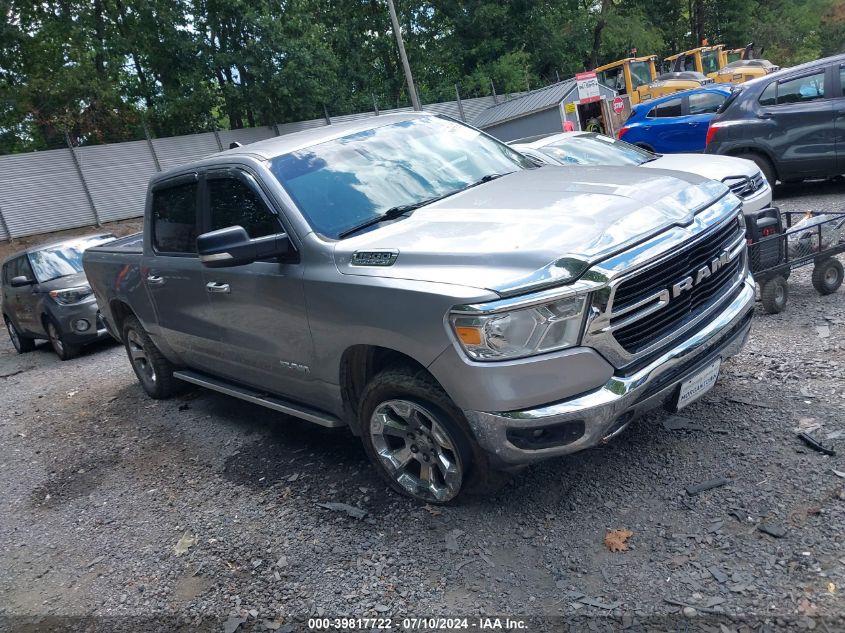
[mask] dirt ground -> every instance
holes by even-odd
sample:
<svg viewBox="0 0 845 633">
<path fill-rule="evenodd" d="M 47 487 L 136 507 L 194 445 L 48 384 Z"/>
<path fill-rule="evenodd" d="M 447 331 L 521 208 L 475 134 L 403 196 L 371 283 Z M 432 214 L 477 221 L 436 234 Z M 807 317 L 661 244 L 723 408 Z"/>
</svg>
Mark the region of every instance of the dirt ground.
<svg viewBox="0 0 845 633">
<path fill-rule="evenodd" d="M 153 616 L 169 621 L 171 630 L 307 630 L 307 617 L 387 617 L 396 625 L 409 616 L 548 616 L 528 630 L 570 630 L 843 631 L 845 615 L 845 290 L 823 298 L 815 293 L 806 268 L 790 277 L 791 302 L 784 313 L 772 317 L 759 308 L 745 352 L 724 364 L 717 387 L 682 413 L 684 430 L 660 412 L 640 420 L 609 445 L 531 467 L 494 494 L 445 508 L 420 507 L 389 492 L 373 473 L 357 440 L 344 431 L 329 431 L 211 392 L 196 389 L 168 402 L 145 398 L 119 345 L 103 342 L 64 364 L 44 344 L 31 354 L 17 355 L 5 337 L 0 340 L 0 629 L 25 630 L 44 618 L 77 616 L 106 630 L 142 630 Z M 816 183 L 780 190 L 778 203 L 786 209 L 845 209 L 845 183 Z M 610 552 L 602 540 L 610 529 L 630 530 L 626 551 Z M 808 448 L 795 435 L 805 429 L 838 453 L 831 457 Z M 348 503 L 367 512 L 361 519 L 318 505 L 329 501 Z M 692 495 L 686 487 L 721 477 L 726 483 Z"/>
</svg>

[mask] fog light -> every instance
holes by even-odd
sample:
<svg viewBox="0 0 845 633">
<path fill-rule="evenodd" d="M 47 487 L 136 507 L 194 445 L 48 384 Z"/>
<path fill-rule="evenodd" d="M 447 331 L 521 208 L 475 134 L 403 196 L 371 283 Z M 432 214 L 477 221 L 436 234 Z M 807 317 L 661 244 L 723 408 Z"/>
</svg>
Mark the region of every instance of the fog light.
<svg viewBox="0 0 845 633">
<path fill-rule="evenodd" d="M 85 332 L 91 327 L 89 321 L 85 319 L 79 319 L 75 321 L 74 320 L 73 325 L 74 329 L 79 332 Z"/>
</svg>

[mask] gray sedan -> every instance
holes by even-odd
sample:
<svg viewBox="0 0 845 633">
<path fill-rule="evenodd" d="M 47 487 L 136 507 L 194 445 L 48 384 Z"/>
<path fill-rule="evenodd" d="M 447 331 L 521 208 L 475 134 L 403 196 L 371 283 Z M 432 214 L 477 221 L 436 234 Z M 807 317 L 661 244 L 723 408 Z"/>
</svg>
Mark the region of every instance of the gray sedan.
<svg viewBox="0 0 845 633">
<path fill-rule="evenodd" d="M 108 335 L 100 316 L 95 298 L 82 269 L 82 254 L 86 248 L 105 243 L 115 238 L 110 234 L 98 234 L 39 246 L 15 254 L 3 262 L 0 280 L 2 287 L 2 316 L 11 340 L 19 354 L 34 350 L 36 339 L 48 339 L 60 359 L 67 360 L 77 355 L 83 345 L 100 339 Z"/>
</svg>

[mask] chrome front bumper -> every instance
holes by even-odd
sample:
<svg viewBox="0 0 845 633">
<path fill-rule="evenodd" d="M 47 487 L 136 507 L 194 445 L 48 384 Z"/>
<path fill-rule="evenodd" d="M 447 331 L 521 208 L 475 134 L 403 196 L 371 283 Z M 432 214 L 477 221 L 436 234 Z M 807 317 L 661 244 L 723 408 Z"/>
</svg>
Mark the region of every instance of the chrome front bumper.
<svg viewBox="0 0 845 633">
<path fill-rule="evenodd" d="M 704 327 L 631 374 L 613 376 L 603 387 L 577 397 L 532 409 L 507 412 L 464 411 L 477 440 L 496 467 L 507 469 L 552 457 L 577 452 L 604 442 L 621 432 L 632 419 L 647 411 L 668 403 L 676 394 L 681 383 L 718 357 L 724 359 L 736 354 L 742 349 L 751 327 L 750 319 L 755 299 L 755 286 L 750 274 L 745 279 L 735 297 Z M 514 433 L 523 438 L 535 432 L 557 434 L 564 439 L 564 443 L 540 448 L 523 448 L 514 444 Z"/>
</svg>

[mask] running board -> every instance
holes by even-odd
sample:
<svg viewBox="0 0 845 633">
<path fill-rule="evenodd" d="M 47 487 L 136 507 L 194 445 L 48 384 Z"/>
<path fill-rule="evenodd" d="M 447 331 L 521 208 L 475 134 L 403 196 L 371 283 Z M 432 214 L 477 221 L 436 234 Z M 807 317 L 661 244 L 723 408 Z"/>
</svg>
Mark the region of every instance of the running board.
<svg viewBox="0 0 845 633">
<path fill-rule="evenodd" d="M 343 421 L 333 416 L 308 407 L 296 404 L 244 387 L 188 370 L 174 371 L 173 376 L 181 380 L 237 398 L 302 419 L 329 428 L 337 428 L 347 426 Z"/>
</svg>

